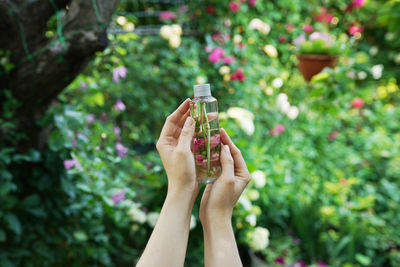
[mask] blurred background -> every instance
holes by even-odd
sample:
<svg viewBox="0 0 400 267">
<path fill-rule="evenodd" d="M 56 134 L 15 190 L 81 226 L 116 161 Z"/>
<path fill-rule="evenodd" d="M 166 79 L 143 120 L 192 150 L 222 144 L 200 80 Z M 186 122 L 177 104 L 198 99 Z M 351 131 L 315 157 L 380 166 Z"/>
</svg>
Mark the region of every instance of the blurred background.
<svg viewBox="0 0 400 267">
<path fill-rule="evenodd" d="M 244 266 L 400 266 L 400 101 L 399 90 L 400 68 L 400 1 L 396 0 L 279 0 L 219 0 L 195 1 L 173 0 L 69 1 L 52 0 L 48 1 L 7 1 L 0 3 L 0 104 L 0 266 L 127 266 L 136 263 L 154 227 L 166 193 L 167 181 L 155 144 L 165 119 L 184 99 L 193 97 L 193 84 L 210 83 L 213 95 L 219 100 L 220 122 L 241 150 L 252 175 L 252 180 L 235 208 L 232 222 Z M 203 236 L 195 203 L 185 266 L 201 266 L 203 262 Z M 324 55 L 331 67 L 317 70 L 306 80 L 298 67 L 303 55 L 314 55 L 306 70 L 315 67 Z"/>
</svg>

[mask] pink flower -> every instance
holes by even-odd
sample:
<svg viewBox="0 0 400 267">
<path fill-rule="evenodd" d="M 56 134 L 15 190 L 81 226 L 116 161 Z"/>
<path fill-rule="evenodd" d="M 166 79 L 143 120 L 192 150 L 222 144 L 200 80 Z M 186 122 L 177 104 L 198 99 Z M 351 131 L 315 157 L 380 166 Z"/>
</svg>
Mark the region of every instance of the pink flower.
<svg viewBox="0 0 400 267">
<path fill-rule="evenodd" d="M 72 143 L 72 147 L 75 148 L 77 145 L 77 141 L 74 137 L 71 142 Z"/>
<path fill-rule="evenodd" d="M 183 13 L 187 12 L 189 8 L 188 7 L 187 5 L 182 5 L 184 6 L 179 7 L 178 11 L 179 13 Z"/>
<path fill-rule="evenodd" d="M 349 29 L 349 31 L 348 29 L 350 35 L 355 35 L 357 33 L 361 33 L 363 32 L 363 28 L 362 26 L 358 26 L 352 25 Z"/>
<path fill-rule="evenodd" d="M 88 86 L 89 85 L 85 82 L 83 82 L 79 85 L 83 88 L 87 88 Z"/>
<path fill-rule="evenodd" d="M 87 116 L 87 120 L 86 121 L 88 125 L 92 125 L 95 119 L 95 115 L 94 114 L 90 114 Z"/>
<path fill-rule="evenodd" d="M 196 155 L 195 158 L 198 164 L 202 164 L 202 163 L 204 159 L 202 155 Z"/>
<path fill-rule="evenodd" d="M 204 52 L 210 53 L 212 51 L 211 47 L 207 45 L 207 47 L 206 45 L 204 50 L 206 51 Z"/>
<path fill-rule="evenodd" d="M 328 137 L 328 138 L 330 141 L 334 141 L 337 137 L 339 134 L 339 132 L 338 131 L 334 131 L 330 133 Z"/>
<path fill-rule="evenodd" d="M 175 20 L 176 18 L 176 16 L 174 12 L 168 11 L 161 11 L 159 15 L 159 18 L 162 20 Z"/>
<path fill-rule="evenodd" d="M 65 169 L 69 170 L 73 168 L 74 167 L 78 169 L 81 169 L 82 168 L 78 160 L 76 159 L 73 159 L 69 160 L 64 160 L 64 165 Z"/>
<path fill-rule="evenodd" d="M 304 25 L 303 28 L 302 28 L 305 33 L 311 33 L 313 31 L 313 27 L 311 25 L 307 24 L 308 25 Z"/>
<path fill-rule="evenodd" d="M 205 146 L 205 140 L 202 138 L 194 138 L 193 141 L 193 152 L 196 153 L 200 150 Z"/>
<path fill-rule="evenodd" d="M 220 143 L 220 135 L 218 134 L 211 136 L 210 141 L 210 147 L 213 148 L 219 145 Z"/>
<path fill-rule="evenodd" d="M 231 74 L 231 80 L 240 80 L 238 81 L 243 82 L 246 78 L 246 77 L 243 72 L 243 69 L 242 68 L 238 68 L 236 72 L 236 73 Z"/>
<path fill-rule="evenodd" d="M 256 4 L 256 0 L 249 0 L 248 4 L 249 2 L 249 6 L 254 6 Z"/>
<path fill-rule="evenodd" d="M 277 125 L 273 128 L 270 130 L 270 135 L 273 136 L 277 136 L 285 131 L 285 129 L 284 125 L 280 124 Z"/>
<path fill-rule="evenodd" d="M 294 28 L 294 25 L 289 23 L 285 25 L 286 30 L 290 33 L 293 32 Z"/>
<path fill-rule="evenodd" d="M 119 99 L 115 101 L 114 107 L 115 109 L 120 111 L 124 111 L 126 108 L 125 104 Z"/>
<path fill-rule="evenodd" d="M 317 264 L 319 267 L 328 267 L 328 266 L 325 262 L 321 261 L 318 261 Z"/>
<path fill-rule="evenodd" d="M 209 54 L 208 60 L 213 63 L 217 63 L 218 62 L 223 58 L 224 54 L 224 50 L 221 48 L 218 47 L 214 48 L 210 55 Z"/>
<path fill-rule="evenodd" d="M 300 260 L 295 264 L 295 266 L 302 267 L 307 267 L 307 265 L 304 261 Z"/>
<path fill-rule="evenodd" d="M 113 80 L 116 84 L 117 83 L 119 82 L 119 78 L 125 78 L 127 73 L 127 68 L 123 66 L 122 66 L 115 68 L 113 71 Z"/>
<path fill-rule="evenodd" d="M 347 6 L 346 10 L 347 12 L 351 12 L 354 8 L 360 8 L 365 5 L 366 1 L 364 0 L 353 0 L 353 2 L 352 2 Z"/>
<path fill-rule="evenodd" d="M 274 262 L 280 265 L 284 265 L 285 263 L 285 261 L 283 257 L 279 256 L 280 257 L 276 257 L 274 260 Z"/>
<path fill-rule="evenodd" d="M 119 142 L 118 141 L 115 145 L 115 148 L 118 156 L 122 158 L 125 156 L 128 151 L 128 148 L 124 146 Z"/>
<path fill-rule="evenodd" d="M 232 56 L 228 56 L 223 58 L 223 63 L 226 64 L 230 64 L 234 62 L 234 57 Z"/>
<path fill-rule="evenodd" d="M 302 34 L 292 41 L 293 44 L 297 46 L 295 47 L 299 47 L 302 43 L 306 41 L 306 38 L 304 34 Z"/>
<path fill-rule="evenodd" d="M 221 46 L 222 45 L 228 41 L 230 37 L 229 38 L 229 34 L 225 33 L 221 33 L 220 32 L 216 33 L 212 35 L 212 39 L 214 42 L 218 42 Z"/>
<path fill-rule="evenodd" d="M 102 112 L 102 121 L 105 122 L 107 118 L 107 116 L 105 112 Z"/>
<path fill-rule="evenodd" d="M 362 108 L 364 105 L 364 101 L 362 99 L 357 97 L 358 98 L 354 98 L 352 102 L 352 107 L 355 108 Z"/>
<path fill-rule="evenodd" d="M 210 14 L 211 15 L 213 15 L 215 12 L 214 7 L 211 5 L 207 5 L 206 8 L 206 12 Z"/>
<path fill-rule="evenodd" d="M 114 205 L 116 205 L 121 201 L 125 199 L 125 189 L 123 189 L 118 193 L 116 194 L 111 196 L 112 202 L 113 200 Z"/>
<path fill-rule="evenodd" d="M 327 13 L 327 9 L 326 7 L 322 7 L 319 14 L 315 15 L 315 19 L 320 22 L 325 22 L 330 23 L 334 17 L 333 14 L 329 13 Z"/>
<path fill-rule="evenodd" d="M 233 1 L 229 3 L 229 7 L 232 12 L 236 12 L 240 10 L 240 4 L 236 2 Z"/>
<path fill-rule="evenodd" d="M 113 128 L 115 134 L 118 136 L 120 135 L 121 131 L 120 127 L 116 126 Z"/>
</svg>

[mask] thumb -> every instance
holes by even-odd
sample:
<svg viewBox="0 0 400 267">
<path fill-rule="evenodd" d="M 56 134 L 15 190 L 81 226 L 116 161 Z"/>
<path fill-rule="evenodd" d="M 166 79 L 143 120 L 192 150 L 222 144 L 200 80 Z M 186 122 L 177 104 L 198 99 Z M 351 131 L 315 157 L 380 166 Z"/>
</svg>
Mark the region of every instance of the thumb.
<svg viewBox="0 0 400 267">
<path fill-rule="evenodd" d="M 234 161 L 231 154 L 230 149 L 228 145 L 223 145 L 221 149 L 220 160 L 222 168 L 222 172 L 221 176 L 228 178 L 230 178 L 234 176 Z"/>
<path fill-rule="evenodd" d="M 195 129 L 194 124 L 194 119 L 189 116 L 186 120 L 180 135 L 178 142 L 178 147 L 179 147 L 184 150 L 188 149 L 189 151 L 190 149 L 191 144 Z"/>
</svg>

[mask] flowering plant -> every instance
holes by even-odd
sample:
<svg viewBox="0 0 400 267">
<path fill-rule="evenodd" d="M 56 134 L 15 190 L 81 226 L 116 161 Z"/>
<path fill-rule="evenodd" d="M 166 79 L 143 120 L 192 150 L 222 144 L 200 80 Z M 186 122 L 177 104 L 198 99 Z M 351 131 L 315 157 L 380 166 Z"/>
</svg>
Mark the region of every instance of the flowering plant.
<svg viewBox="0 0 400 267">
<path fill-rule="evenodd" d="M 297 37 L 293 42 L 296 46 L 300 54 L 313 54 L 328 55 L 335 56 L 339 55 L 343 47 L 341 43 L 333 35 L 326 33 L 319 32 L 315 31 L 308 35 L 303 34 Z"/>
</svg>

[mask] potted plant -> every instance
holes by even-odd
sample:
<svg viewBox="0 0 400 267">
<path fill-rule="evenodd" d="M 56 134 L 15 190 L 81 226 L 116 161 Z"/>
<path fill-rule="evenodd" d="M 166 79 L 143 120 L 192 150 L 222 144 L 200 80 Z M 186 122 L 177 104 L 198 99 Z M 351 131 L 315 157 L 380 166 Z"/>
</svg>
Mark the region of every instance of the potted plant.
<svg viewBox="0 0 400 267">
<path fill-rule="evenodd" d="M 341 50 L 341 45 L 335 38 L 335 37 L 327 33 L 314 32 L 309 35 L 301 35 L 294 40 L 294 43 L 297 47 L 299 52 L 298 56 L 299 62 L 299 68 L 305 79 L 305 80 L 310 81 L 312 77 L 322 71 L 326 67 L 332 67 L 336 64 L 337 58 Z"/>
</svg>

